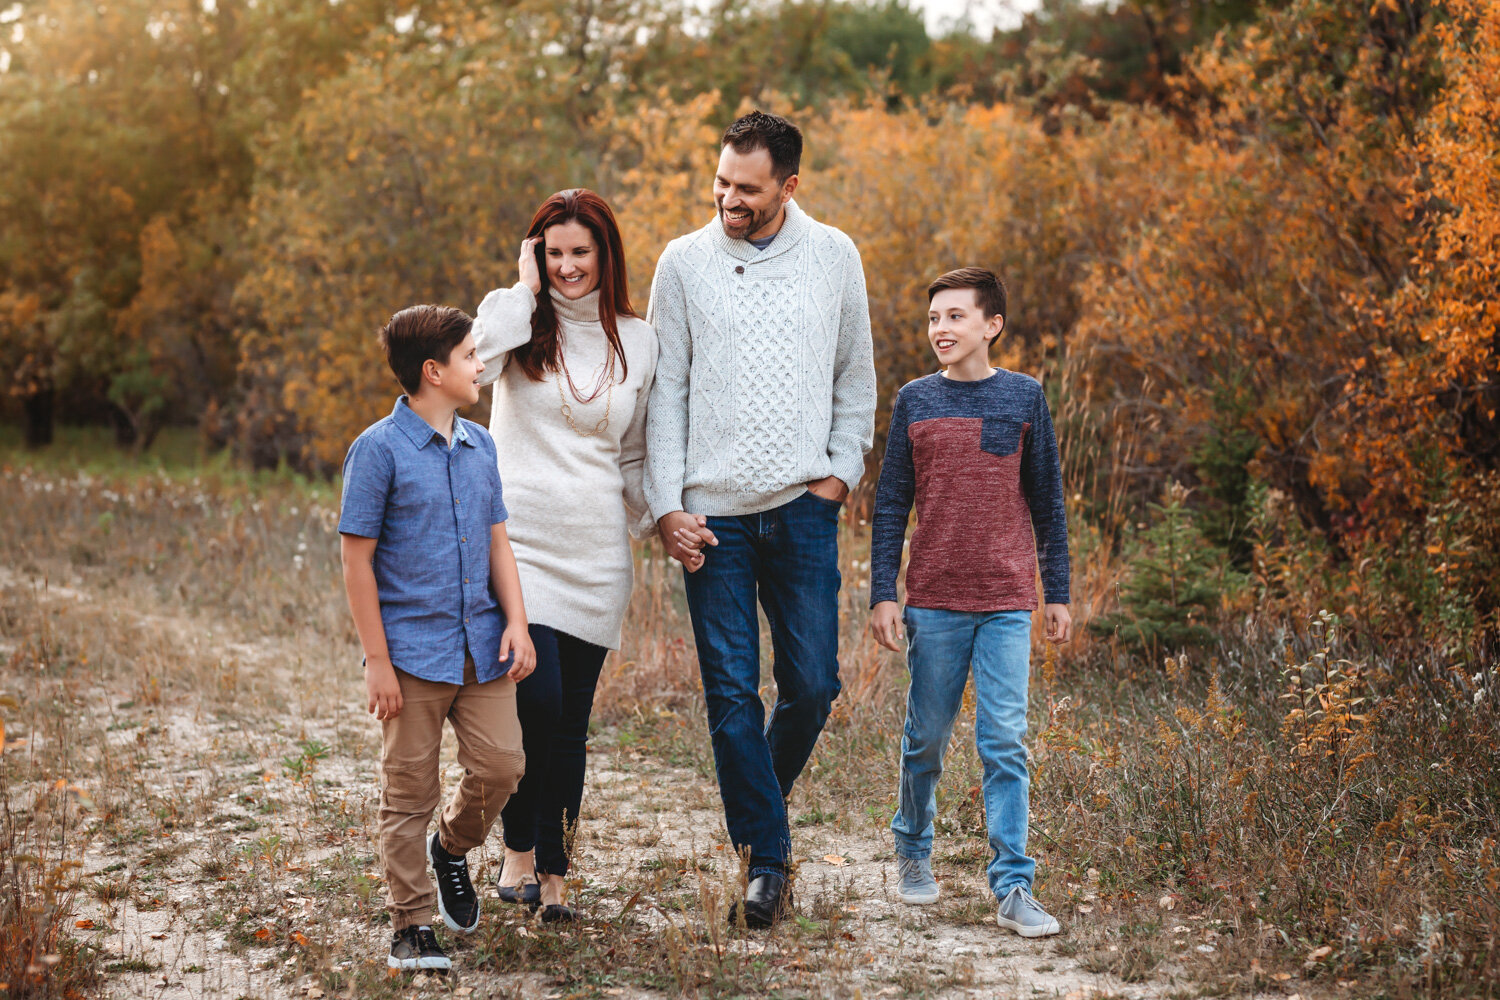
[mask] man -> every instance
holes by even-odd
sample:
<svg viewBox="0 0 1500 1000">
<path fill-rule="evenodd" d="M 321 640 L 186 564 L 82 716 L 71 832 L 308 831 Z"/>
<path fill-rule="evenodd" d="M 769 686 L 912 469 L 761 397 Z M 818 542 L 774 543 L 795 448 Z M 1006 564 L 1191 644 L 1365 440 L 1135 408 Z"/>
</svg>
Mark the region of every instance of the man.
<svg viewBox="0 0 1500 1000">
<path fill-rule="evenodd" d="M 736 849 L 749 858 L 749 880 L 742 912 L 747 926 L 769 927 L 792 905 L 787 866 L 791 847 L 785 800 L 811 753 L 839 690 L 837 525 L 841 505 L 864 471 L 864 454 L 872 447 L 876 386 L 865 283 L 859 254 L 848 236 L 807 216 L 794 202 L 803 138 L 795 125 L 778 116 L 753 111 L 726 128 L 714 183 L 715 221 L 668 244 L 657 266 L 648 316 L 660 339 L 660 356 L 648 411 L 646 495 L 669 553 L 683 564 L 727 826 Z M 778 697 L 768 727 L 760 694 L 758 598 L 771 626 Z"/>
</svg>

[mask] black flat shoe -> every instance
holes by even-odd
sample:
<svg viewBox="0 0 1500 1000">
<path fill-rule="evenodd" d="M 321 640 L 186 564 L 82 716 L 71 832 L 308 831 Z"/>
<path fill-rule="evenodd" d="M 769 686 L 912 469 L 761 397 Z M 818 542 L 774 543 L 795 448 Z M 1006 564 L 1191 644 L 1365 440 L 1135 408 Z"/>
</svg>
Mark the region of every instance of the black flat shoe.
<svg viewBox="0 0 1500 1000">
<path fill-rule="evenodd" d="M 503 861 L 501 869 L 497 876 L 496 890 L 499 899 L 503 902 L 526 906 L 534 911 L 540 904 L 540 886 L 538 882 L 534 881 L 517 886 L 500 885 L 499 880 L 503 875 Z"/>
<path fill-rule="evenodd" d="M 520 886 L 496 886 L 498 898 L 503 902 L 520 905 L 524 905 L 534 910 L 540 905 L 540 888 L 538 883 L 526 883 Z"/>
<path fill-rule="evenodd" d="M 750 928 L 762 929 L 770 927 L 791 913 L 793 901 L 792 891 L 788 881 L 784 875 L 769 873 L 760 875 L 750 880 L 742 906 L 745 925 Z M 738 925 L 742 904 L 731 904 L 729 915 L 730 926 Z"/>
<path fill-rule="evenodd" d="M 573 908 L 560 904 L 547 904 L 540 909 L 540 920 L 544 923 L 570 923 L 578 920 L 578 914 Z"/>
</svg>

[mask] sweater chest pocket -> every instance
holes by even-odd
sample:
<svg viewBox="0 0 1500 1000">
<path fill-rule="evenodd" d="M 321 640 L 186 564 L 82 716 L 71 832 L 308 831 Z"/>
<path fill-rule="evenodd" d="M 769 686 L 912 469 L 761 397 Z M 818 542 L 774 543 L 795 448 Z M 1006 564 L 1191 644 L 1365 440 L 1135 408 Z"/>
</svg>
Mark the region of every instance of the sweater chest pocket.
<svg viewBox="0 0 1500 1000">
<path fill-rule="evenodd" d="M 1029 423 L 1008 418 L 984 417 L 982 423 L 980 447 L 986 452 L 999 457 L 1006 457 L 1016 454 L 1019 450 L 1029 429 Z"/>
</svg>

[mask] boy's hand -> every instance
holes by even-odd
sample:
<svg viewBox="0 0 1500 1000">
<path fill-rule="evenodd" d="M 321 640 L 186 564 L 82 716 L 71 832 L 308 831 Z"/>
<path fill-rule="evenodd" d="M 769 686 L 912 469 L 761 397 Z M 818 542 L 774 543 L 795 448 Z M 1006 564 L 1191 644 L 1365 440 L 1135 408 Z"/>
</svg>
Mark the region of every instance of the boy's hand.
<svg viewBox="0 0 1500 1000">
<path fill-rule="evenodd" d="M 659 533 L 667 549 L 668 555 L 682 563 L 688 572 L 694 572 L 703 566 L 705 557 L 702 550 L 705 545 L 715 546 L 719 543 L 713 532 L 706 527 L 706 517 L 676 510 L 658 520 Z"/>
<path fill-rule="evenodd" d="M 526 625 L 508 624 L 502 636 L 498 659 L 503 664 L 509 662 L 510 666 L 507 675 L 514 681 L 519 682 L 534 671 L 536 663 L 536 653 Z"/>
<path fill-rule="evenodd" d="M 870 630 L 878 644 L 888 649 L 899 652 L 903 650 L 904 634 L 898 603 L 894 601 L 881 601 L 874 606 L 869 622 Z"/>
<path fill-rule="evenodd" d="M 1045 604 L 1046 635 L 1048 640 L 1057 644 L 1067 643 L 1071 637 L 1071 619 L 1068 604 Z"/>
<path fill-rule="evenodd" d="M 367 658 L 365 665 L 365 675 L 367 691 L 367 710 L 380 721 L 390 720 L 399 714 L 403 706 L 403 698 L 394 667 L 388 659 L 380 661 Z"/>
</svg>

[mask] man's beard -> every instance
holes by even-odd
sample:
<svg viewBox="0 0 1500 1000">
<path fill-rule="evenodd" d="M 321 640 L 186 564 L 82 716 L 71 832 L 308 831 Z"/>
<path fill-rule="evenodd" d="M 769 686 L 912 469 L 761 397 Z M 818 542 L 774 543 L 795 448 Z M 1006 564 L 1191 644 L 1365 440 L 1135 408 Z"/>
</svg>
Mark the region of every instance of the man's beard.
<svg viewBox="0 0 1500 1000">
<path fill-rule="evenodd" d="M 761 212 L 752 211 L 745 223 L 737 224 L 732 229 L 721 199 L 717 204 L 720 221 L 727 236 L 738 239 L 747 239 L 753 234 L 760 231 L 773 222 L 782 207 L 779 203 L 774 203 Z"/>
</svg>

